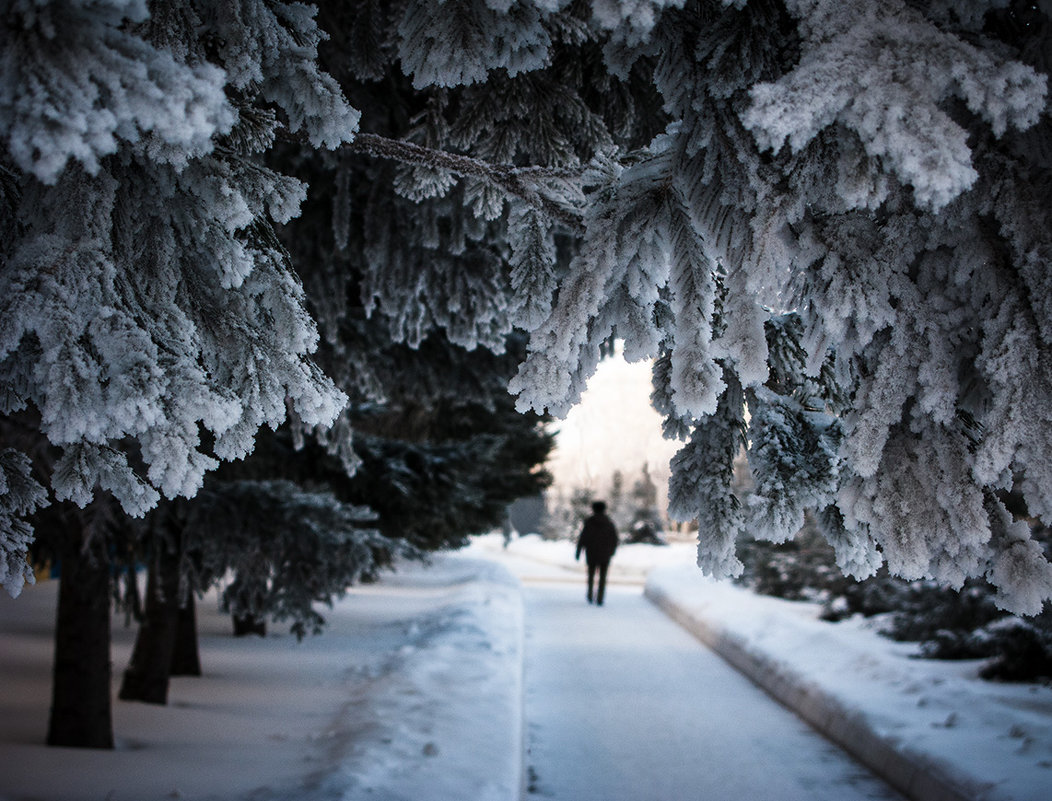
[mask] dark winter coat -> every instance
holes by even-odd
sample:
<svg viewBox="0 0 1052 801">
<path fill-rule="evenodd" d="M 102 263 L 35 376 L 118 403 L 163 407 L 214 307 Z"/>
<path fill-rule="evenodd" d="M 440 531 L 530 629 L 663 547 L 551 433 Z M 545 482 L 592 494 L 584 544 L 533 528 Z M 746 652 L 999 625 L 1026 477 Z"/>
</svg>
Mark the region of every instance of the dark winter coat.
<svg viewBox="0 0 1052 801">
<path fill-rule="evenodd" d="M 604 514 L 594 514 L 586 519 L 577 543 L 576 557 L 579 558 L 581 551 L 585 551 L 587 564 L 608 564 L 619 543 L 618 535 L 613 521 Z"/>
</svg>

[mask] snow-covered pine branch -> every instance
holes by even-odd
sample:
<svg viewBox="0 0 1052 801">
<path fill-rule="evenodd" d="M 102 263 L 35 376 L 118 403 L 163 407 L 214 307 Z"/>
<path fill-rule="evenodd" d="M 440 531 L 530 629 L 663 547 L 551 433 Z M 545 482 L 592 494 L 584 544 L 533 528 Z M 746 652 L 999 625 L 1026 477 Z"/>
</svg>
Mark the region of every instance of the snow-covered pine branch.
<svg viewBox="0 0 1052 801">
<path fill-rule="evenodd" d="M 724 377 L 726 388 L 722 393 L 716 410 L 698 423 L 684 446 L 672 459 L 672 473 L 669 486 L 669 516 L 676 520 L 687 521 L 696 520 L 698 524 L 698 565 L 706 574 L 722 577 L 739 575 L 744 567 L 736 554 L 736 542 L 745 523 L 741 502 L 732 489 L 735 457 L 742 445 L 745 427 L 742 391 L 733 373 L 727 372 Z"/>
<path fill-rule="evenodd" d="M 0 532 L 4 532 L 0 539 L 0 583 L 12 597 L 17 597 L 26 582 L 34 583 L 34 576 L 28 561 L 28 551 L 33 539 L 32 529 L 24 518 L 47 502 L 46 490 L 31 476 L 29 458 L 12 448 L 5 448 L 0 454 Z"/>
<path fill-rule="evenodd" d="M 320 34 L 309 6 L 248 0 L 236 4 L 112 2 L 88 4 L 55 0 L 36 4 L 7 4 L 0 39 L 0 133 L 15 189 L 4 198 L 15 222 L 0 248 L 0 358 L 8 413 L 31 404 L 40 414 L 40 431 L 63 451 L 50 477 L 56 497 L 85 504 L 99 487 L 114 493 L 129 514 L 141 515 L 163 495 L 193 495 L 216 460 L 245 456 L 260 424 L 277 425 L 285 418 L 287 401 L 305 421 L 332 422 L 345 397 L 309 360 L 318 336 L 304 305 L 302 288 L 271 228 L 297 215 L 306 187 L 264 164 L 277 124 L 304 132 L 317 146 L 335 146 L 353 136 L 358 115 L 316 63 Z M 17 544 L 21 529 L 3 526 L 3 542 Z M 214 440 L 211 449 L 202 447 L 202 430 Z"/>
<path fill-rule="evenodd" d="M 339 501 L 331 492 L 305 490 L 292 482 L 279 480 L 212 481 L 189 507 L 184 547 L 195 564 L 197 586 L 225 582 L 220 599 L 224 609 L 237 617 L 289 620 L 296 638 L 321 632 L 325 620 L 314 607 L 320 602 L 330 606 L 352 585 L 374 577 L 397 558 L 423 558 L 420 552 L 403 541 L 384 537 L 375 527 L 375 516 L 370 509 Z"/>
<path fill-rule="evenodd" d="M 899 0 L 875 4 L 859 0 L 791 0 L 785 5 L 798 20 L 802 39 L 802 56 L 793 70 L 775 82 L 757 84 L 750 90 L 752 104 L 742 119 L 756 134 L 761 146 L 778 150 L 786 140 L 794 151 L 799 151 L 824 128 L 838 122 L 859 136 L 869 157 L 876 158 L 903 183 L 911 185 L 918 205 L 938 211 L 972 185 L 978 176 L 972 165 L 966 130 L 944 110 L 948 97 L 960 98 L 971 112 L 983 118 L 998 137 L 1010 126 L 1025 130 L 1036 123 L 1047 97 L 1046 79 L 1031 67 L 1002 57 L 941 29 L 920 11 Z"/>
<path fill-rule="evenodd" d="M 246 453 L 257 426 L 284 420 L 287 398 L 303 421 L 330 422 L 343 399 L 308 358 L 318 336 L 273 224 L 292 220 L 304 202 L 305 186 L 276 168 L 275 131 L 282 125 L 303 140 L 287 163 L 302 167 L 313 147 L 340 147 L 327 166 L 336 203 L 325 216 L 339 234 L 296 269 L 325 273 L 317 285 L 357 289 L 363 309 L 388 316 L 392 338 L 417 345 L 436 327 L 463 345 L 499 347 L 514 323 L 531 328 L 530 354 L 512 385 L 521 406 L 563 413 L 580 393 L 610 335 L 623 336 L 630 359 L 660 356 L 655 396 L 673 433 L 692 437 L 673 477 L 682 512 L 712 517 L 709 567 L 734 570 L 731 532 L 749 525 L 720 489 L 738 446 L 728 433 L 748 408 L 756 423 L 747 437 L 767 502 L 755 520 L 780 537 L 803 504 L 813 502 L 845 569 L 865 574 L 880 554 L 898 572 L 958 584 L 968 574 L 993 579 L 1010 609 L 1035 613 L 1052 593 L 1052 565 L 1007 513 L 1000 497 L 1018 492 L 1032 518 L 1052 524 L 1052 321 L 1048 5 L 1011 0 L 865 3 L 860 0 L 469 0 L 323 3 L 320 17 L 335 26 L 330 50 L 309 6 L 257 0 L 229 4 L 54 1 L 9 5 L 0 64 L 2 245 L 0 371 L 9 408 L 33 404 L 52 443 L 68 448 L 57 490 L 82 499 L 104 481 L 135 511 L 155 493 L 193 492 L 212 460 Z M 345 97 L 361 98 L 376 125 L 350 145 L 359 116 Z M 362 152 L 421 167 L 419 173 L 363 163 Z M 786 311 L 798 315 L 799 329 L 764 330 Z M 801 350 L 789 382 L 777 361 L 793 347 Z M 343 300 L 317 306 L 318 315 L 345 313 Z M 217 441 L 213 452 L 199 447 L 201 428 Z M 415 142 L 414 124 L 437 134 Z"/>
</svg>

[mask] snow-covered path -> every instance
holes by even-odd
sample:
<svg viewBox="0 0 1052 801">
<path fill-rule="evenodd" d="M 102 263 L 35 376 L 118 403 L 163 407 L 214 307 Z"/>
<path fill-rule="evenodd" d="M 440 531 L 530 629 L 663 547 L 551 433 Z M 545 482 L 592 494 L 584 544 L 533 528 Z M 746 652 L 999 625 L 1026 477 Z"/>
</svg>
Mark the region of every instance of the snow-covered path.
<svg viewBox="0 0 1052 801">
<path fill-rule="evenodd" d="M 654 799 L 722 801 L 847 801 L 901 798 L 894 791 L 767 696 L 644 599 L 640 586 L 610 586 L 605 607 L 586 605 L 583 585 L 523 574 L 526 609 L 526 703 L 529 797 L 570 801 L 650 801 Z"/>
</svg>

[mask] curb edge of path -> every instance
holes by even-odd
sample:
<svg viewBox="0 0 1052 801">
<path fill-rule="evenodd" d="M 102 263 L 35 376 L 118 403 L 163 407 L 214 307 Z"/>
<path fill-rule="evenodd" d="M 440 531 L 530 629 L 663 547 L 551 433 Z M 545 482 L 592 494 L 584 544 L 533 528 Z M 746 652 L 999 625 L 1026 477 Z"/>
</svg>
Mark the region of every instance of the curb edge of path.
<svg viewBox="0 0 1052 801">
<path fill-rule="evenodd" d="M 989 799 L 988 789 L 963 784 L 960 777 L 953 776 L 926 757 L 904 748 L 889 737 L 881 736 L 868 725 L 863 715 L 846 707 L 830 694 L 787 669 L 716 623 L 691 614 L 659 587 L 648 583 L 644 595 L 676 622 L 715 652 L 733 667 L 827 738 L 842 748 L 912 801 L 977 801 Z"/>
</svg>

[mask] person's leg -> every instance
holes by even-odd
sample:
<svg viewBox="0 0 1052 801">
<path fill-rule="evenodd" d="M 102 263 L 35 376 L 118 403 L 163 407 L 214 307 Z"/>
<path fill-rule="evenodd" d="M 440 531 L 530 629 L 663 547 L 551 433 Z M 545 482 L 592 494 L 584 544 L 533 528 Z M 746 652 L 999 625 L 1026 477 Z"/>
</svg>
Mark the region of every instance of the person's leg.
<svg viewBox="0 0 1052 801">
<path fill-rule="evenodd" d="M 587 602 L 592 603 L 593 599 L 593 585 L 596 567 L 595 563 L 589 562 L 587 565 L 588 580 L 587 597 Z M 603 587 L 601 583 L 599 587 Z"/>
<path fill-rule="evenodd" d="M 599 577 L 598 583 L 597 602 L 598 605 L 602 605 L 604 599 L 606 576 L 608 567 L 608 563 L 604 562 L 598 565 Z"/>
</svg>

